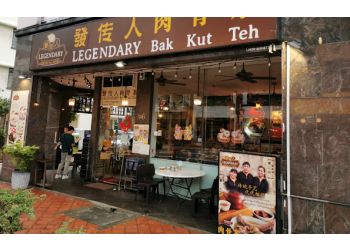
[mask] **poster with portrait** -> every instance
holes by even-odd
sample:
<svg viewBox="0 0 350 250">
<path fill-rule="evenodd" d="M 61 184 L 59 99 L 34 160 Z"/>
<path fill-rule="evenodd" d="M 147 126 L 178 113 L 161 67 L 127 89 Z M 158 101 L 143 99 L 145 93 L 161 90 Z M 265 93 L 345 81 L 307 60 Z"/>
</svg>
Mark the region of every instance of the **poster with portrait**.
<svg viewBox="0 0 350 250">
<path fill-rule="evenodd" d="M 218 226 L 218 233 L 225 234 L 259 234 L 257 233 L 269 234 L 276 233 L 276 185 L 277 157 L 273 155 L 263 155 L 242 153 L 230 152 L 220 152 L 219 157 L 219 183 Z"/>
<path fill-rule="evenodd" d="M 28 110 L 28 106 L 29 90 L 24 90 L 26 91 L 13 91 L 12 95 L 10 113 L 9 119 L 9 123 L 7 137 L 7 144 L 13 144 L 17 142 L 19 142 L 23 143 L 25 134 L 27 114 Z"/>
<path fill-rule="evenodd" d="M 149 134 L 149 125 L 147 124 L 135 124 L 134 127 L 134 135 L 133 139 L 132 152 L 134 153 L 146 155 L 149 155 L 149 146 L 148 142 Z"/>
</svg>

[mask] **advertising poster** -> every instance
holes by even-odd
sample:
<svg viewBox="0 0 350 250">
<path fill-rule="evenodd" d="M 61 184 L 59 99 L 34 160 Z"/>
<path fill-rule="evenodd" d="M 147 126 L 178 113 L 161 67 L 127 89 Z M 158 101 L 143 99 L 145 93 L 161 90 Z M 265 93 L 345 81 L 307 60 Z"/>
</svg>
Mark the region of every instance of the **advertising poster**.
<svg viewBox="0 0 350 250">
<path fill-rule="evenodd" d="M 28 104 L 29 91 L 27 90 L 25 91 L 13 91 L 12 96 L 10 113 L 8 130 L 7 137 L 7 144 L 13 144 L 17 142 L 24 142 L 25 129 L 26 125 L 26 121 L 28 109 L 27 110 Z"/>
<path fill-rule="evenodd" d="M 149 125 L 147 124 L 135 124 L 134 127 L 134 132 L 133 143 L 132 152 L 135 153 L 146 155 L 149 155 L 149 146 L 148 142 L 149 134 Z"/>
<path fill-rule="evenodd" d="M 219 159 L 219 179 L 218 230 L 218 234 L 271 234 L 276 233 L 276 170 L 277 158 L 273 156 L 267 156 L 241 153 L 227 152 L 220 152 Z"/>
</svg>

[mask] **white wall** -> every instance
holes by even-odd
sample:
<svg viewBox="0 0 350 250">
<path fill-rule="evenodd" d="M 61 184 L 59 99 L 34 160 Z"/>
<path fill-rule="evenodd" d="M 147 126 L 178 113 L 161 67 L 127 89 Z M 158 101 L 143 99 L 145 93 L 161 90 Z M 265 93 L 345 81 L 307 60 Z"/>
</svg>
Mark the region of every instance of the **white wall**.
<svg viewBox="0 0 350 250">
<path fill-rule="evenodd" d="M 41 17 L 22 17 L 18 18 L 18 24 L 17 29 L 21 29 L 32 26 L 38 24 L 39 24 L 40 18 Z"/>
<path fill-rule="evenodd" d="M 5 25 L 1 23 L 0 24 L 0 66 L 8 67 L 12 67 L 14 66 L 15 54 L 16 53 L 15 49 L 11 49 L 13 30 L 14 27 Z"/>
<path fill-rule="evenodd" d="M 6 89 L 7 87 L 8 75 L 9 69 L 6 67 L 1 67 L 0 65 L 0 97 L 5 98 L 11 99 L 10 98 L 11 94 L 11 90 Z"/>
<path fill-rule="evenodd" d="M 5 98 L 10 98 L 11 92 L 10 90 L 7 90 L 8 78 L 9 68 L 14 68 L 15 56 L 16 50 L 11 48 L 13 35 L 13 30 L 17 25 L 17 18 L 11 17 L 0 17 L 0 74 L 0 97 Z"/>
<path fill-rule="evenodd" d="M 18 19 L 17 17 L 0 17 L 0 25 L 5 25 L 9 26 L 13 28 L 16 28 L 17 27 L 17 23 Z"/>
</svg>

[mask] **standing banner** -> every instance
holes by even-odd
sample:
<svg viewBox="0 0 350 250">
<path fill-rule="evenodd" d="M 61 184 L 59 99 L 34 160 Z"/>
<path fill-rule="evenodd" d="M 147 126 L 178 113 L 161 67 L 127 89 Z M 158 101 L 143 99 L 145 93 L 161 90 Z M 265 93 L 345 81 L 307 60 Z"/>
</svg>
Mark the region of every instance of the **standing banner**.
<svg viewBox="0 0 350 250">
<path fill-rule="evenodd" d="M 220 152 L 219 157 L 219 190 L 218 233 L 223 234 L 258 234 L 262 233 L 267 234 L 276 233 L 276 218 L 277 204 L 276 185 L 277 156 L 271 155 L 262 155 L 231 152 Z"/>
<path fill-rule="evenodd" d="M 25 134 L 27 114 L 28 110 L 28 106 L 29 90 L 26 90 L 22 91 L 13 91 L 12 95 L 10 113 L 8 130 L 7 137 L 7 144 L 13 144 L 17 142 L 19 142 L 23 143 Z"/>
</svg>

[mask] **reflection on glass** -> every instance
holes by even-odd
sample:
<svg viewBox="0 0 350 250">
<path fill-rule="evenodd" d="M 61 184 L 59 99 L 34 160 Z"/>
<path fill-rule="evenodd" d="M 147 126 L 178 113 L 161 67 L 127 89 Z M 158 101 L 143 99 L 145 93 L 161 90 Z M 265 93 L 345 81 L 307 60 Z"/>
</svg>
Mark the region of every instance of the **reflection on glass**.
<svg viewBox="0 0 350 250">
<path fill-rule="evenodd" d="M 271 73 L 270 77 L 266 59 L 260 59 L 255 61 L 245 62 L 244 69 L 246 75 L 242 74 L 242 62 L 221 63 L 221 74 L 218 74 L 218 68 L 209 64 L 201 66 L 200 75 L 201 97 L 201 105 L 195 105 L 194 101 L 198 95 L 198 68 L 192 67 L 190 80 L 188 71 L 191 66 L 170 70 L 163 70 L 163 75 L 169 82 L 164 85 L 156 84 L 158 98 L 154 108 L 157 113 L 157 130 L 159 134 L 156 138 L 156 157 L 213 164 L 217 164 L 219 150 L 243 150 L 247 151 L 277 153 L 281 151 L 282 129 L 280 58 L 273 58 L 271 66 Z M 175 84 L 181 81 L 181 85 Z"/>
</svg>

